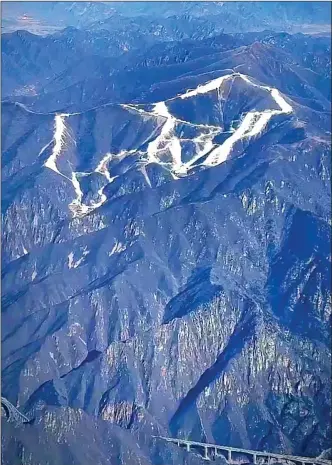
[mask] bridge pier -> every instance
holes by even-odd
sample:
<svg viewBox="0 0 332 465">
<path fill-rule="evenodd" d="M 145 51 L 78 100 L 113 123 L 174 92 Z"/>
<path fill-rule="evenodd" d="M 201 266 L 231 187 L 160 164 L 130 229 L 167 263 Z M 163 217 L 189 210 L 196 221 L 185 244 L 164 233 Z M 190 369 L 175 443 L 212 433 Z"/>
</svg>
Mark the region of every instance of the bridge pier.
<svg viewBox="0 0 332 465">
<path fill-rule="evenodd" d="M 253 454 L 253 464 L 256 465 L 257 465 L 257 455 L 255 454 Z"/>
<path fill-rule="evenodd" d="M 187 442 L 186 444 L 186 448 L 187 452 L 190 452 L 190 443 Z"/>
<path fill-rule="evenodd" d="M 223 455 L 218 453 L 218 449 L 219 448 L 215 447 L 215 457 L 225 457 Z"/>
<path fill-rule="evenodd" d="M 232 458 L 231 451 L 229 448 L 228 453 L 228 460 L 227 458 L 228 463 L 231 463 L 232 462 Z"/>
<path fill-rule="evenodd" d="M 208 448 L 206 445 L 204 448 L 204 459 L 206 460 L 210 460 L 208 454 Z"/>
</svg>

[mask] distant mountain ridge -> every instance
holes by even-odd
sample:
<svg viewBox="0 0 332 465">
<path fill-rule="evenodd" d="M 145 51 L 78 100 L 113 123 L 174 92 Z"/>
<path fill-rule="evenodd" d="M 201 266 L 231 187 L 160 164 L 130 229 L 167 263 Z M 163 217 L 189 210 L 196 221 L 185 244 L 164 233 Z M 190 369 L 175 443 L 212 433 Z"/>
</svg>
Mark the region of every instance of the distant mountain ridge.
<svg viewBox="0 0 332 465">
<path fill-rule="evenodd" d="M 144 29 L 147 25 L 153 23 L 162 27 L 163 22 L 170 20 L 174 22 L 181 20 L 183 33 L 190 24 L 199 24 L 203 21 L 207 30 L 212 26 L 216 33 L 223 31 L 228 32 L 244 32 L 267 29 L 276 31 L 303 32 L 307 29 L 309 33 L 329 32 L 330 28 L 331 8 L 329 2 L 270 2 L 154 2 L 136 2 L 130 5 L 125 2 L 54 2 L 47 4 L 32 2 L 4 2 L 3 7 L 3 18 L 2 31 L 7 32 L 24 28 L 38 33 L 45 33 L 50 26 L 50 33 L 54 27 L 60 29 L 70 26 L 93 29 L 98 28 L 105 28 L 114 31 L 123 24 L 131 24 L 134 30 L 136 26 Z"/>
<path fill-rule="evenodd" d="M 79 111 L 107 103 L 119 103 L 127 101 L 145 102 L 158 100 L 157 94 L 164 88 L 163 100 L 172 97 L 176 92 L 185 91 L 191 79 L 190 74 L 201 75 L 200 82 L 217 77 L 221 70 L 239 70 L 245 74 L 254 74 L 262 82 L 270 82 L 281 91 L 309 102 L 316 108 L 328 110 L 330 97 L 329 75 L 331 46 L 328 38 L 265 32 L 244 34 L 222 35 L 198 41 L 190 40 L 142 46 L 138 50 L 133 41 L 133 49 L 124 53 L 113 40 L 113 36 L 106 32 L 86 32 L 75 29 L 69 29 L 59 34 L 43 38 L 22 31 L 3 35 L 2 60 L 4 71 L 2 96 L 15 101 L 20 101 L 37 111 Z M 303 46 L 305 36 L 307 46 Z M 17 54 L 11 55 L 14 48 Z M 76 58 L 79 50 L 80 59 Z"/>
</svg>

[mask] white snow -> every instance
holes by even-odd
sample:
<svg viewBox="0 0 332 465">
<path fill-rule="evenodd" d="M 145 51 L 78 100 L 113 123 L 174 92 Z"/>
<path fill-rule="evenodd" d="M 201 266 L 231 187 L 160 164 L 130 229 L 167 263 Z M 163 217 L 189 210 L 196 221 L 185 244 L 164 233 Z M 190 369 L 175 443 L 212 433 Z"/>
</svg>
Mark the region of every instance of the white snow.
<svg viewBox="0 0 332 465">
<path fill-rule="evenodd" d="M 235 143 L 243 137 L 243 136 L 251 127 L 255 117 L 255 113 L 247 113 L 239 127 L 224 143 L 213 150 L 203 163 L 203 165 L 210 166 L 214 166 L 219 164 L 225 161 L 228 157 Z"/>
<path fill-rule="evenodd" d="M 199 94 L 204 94 L 214 90 L 218 90 L 223 82 L 233 76 L 232 74 L 228 75 L 225 75 L 197 87 L 196 89 L 188 91 L 180 96 L 181 99 L 184 99 L 196 96 Z"/>
<path fill-rule="evenodd" d="M 95 172 L 99 172 L 100 174 L 104 175 L 109 182 L 113 182 L 111 181 L 115 178 L 111 178 L 110 174 L 107 168 L 107 166 L 108 162 L 112 159 L 113 155 L 111 153 L 107 153 L 102 159 L 95 170 Z"/>
<path fill-rule="evenodd" d="M 181 146 L 179 141 L 175 135 L 174 136 L 174 131 L 176 123 L 176 119 L 169 112 L 165 102 L 159 102 L 155 104 L 152 113 L 154 115 L 166 118 L 166 120 L 163 126 L 159 135 L 153 141 L 149 143 L 147 150 L 148 159 L 148 163 L 154 162 L 157 163 L 161 161 L 158 158 L 158 152 L 167 148 L 169 148 L 175 164 L 181 164 Z"/>
<path fill-rule="evenodd" d="M 72 176 L 71 181 L 75 191 L 76 197 L 71 203 L 69 206 L 70 210 L 71 209 L 75 216 L 80 216 L 85 214 L 89 212 L 89 207 L 82 203 L 83 193 L 81 189 L 77 174 L 79 173 L 73 172 L 72 172 Z"/>
<path fill-rule="evenodd" d="M 196 143 L 197 151 L 193 158 L 186 163 L 182 163 L 181 155 L 181 140 L 174 135 L 176 123 L 188 123 L 174 117 L 169 111 L 166 102 L 157 102 L 154 106 L 152 112 L 146 112 L 131 105 L 130 109 L 135 109 L 139 112 L 151 114 L 166 118 L 166 121 L 160 134 L 149 144 L 147 152 L 148 158 L 148 163 L 154 162 L 156 163 L 161 162 L 158 158 L 158 151 L 167 149 L 170 150 L 173 160 L 171 171 L 174 175 L 179 174 L 185 175 L 190 167 L 192 167 L 197 160 L 211 151 L 210 155 L 201 165 L 208 166 L 215 166 L 227 160 L 233 148 L 235 143 L 244 138 L 257 136 L 261 134 L 272 117 L 279 114 L 287 114 L 292 112 L 292 108 L 281 95 L 278 90 L 270 87 L 256 84 L 246 75 L 239 73 L 232 73 L 218 78 L 199 86 L 193 90 L 189 90 L 185 93 L 177 96 L 169 100 L 174 100 L 178 98 L 185 99 L 216 90 L 218 91 L 218 100 L 221 100 L 220 88 L 223 82 L 235 77 L 239 77 L 252 86 L 260 88 L 270 92 L 272 97 L 280 108 L 280 110 L 273 109 L 269 110 L 248 112 L 243 119 L 240 125 L 221 146 L 216 146 L 213 150 L 213 138 L 218 134 L 222 133 L 222 128 L 217 126 L 199 125 L 188 124 L 206 129 L 209 128 L 209 134 L 204 133 L 192 140 Z"/>
<path fill-rule="evenodd" d="M 87 255 L 89 254 L 89 250 L 87 250 L 87 247 L 85 247 L 82 254 L 81 258 L 75 261 L 74 258 L 74 253 L 72 252 L 69 253 L 68 258 L 68 267 L 69 269 L 73 268 L 77 268 L 83 261 L 86 256 Z"/>
<path fill-rule="evenodd" d="M 248 132 L 248 136 L 254 136 L 260 134 L 263 130 L 267 124 L 271 117 L 271 116 L 270 112 L 264 112 L 266 113 L 261 113 L 259 116 L 259 118 L 256 118 L 256 122 L 249 133 Z"/>
<path fill-rule="evenodd" d="M 84 177 L 87 173 L 81 173 L 72 172 L 72 176 L 71 181 L 75 191 L 76 197 L 69 206 L 75 217 L 81 217 L 94 210 L 98 208 L 102 205 L 107 201 L 107 197 L 104 193 L 104 186 L 98 190 L 99 201 L 93 202 L 89 205 L 82 203 L 83 193 L 80 186 L 79 177 Z M 108 171 L 103 169 L 101 164 L 105 158 L 99 164 L 95 171 L 100 173 L 104 175 L 109 182 L 111 182 L 119 176 L 111 177 Z"/>
<path fill-rule="evenodd" d="M 226 161 L 235 143 L 245 137 L 252 137 L 261 134 L 264 129 L 272 117 L 279 114 L 287 114 L 292 112 L 292 108 L 280 94 L 278 90 L 266 86 L 262 86 L 255 84 L 245 75 L 237 73 L 243 80 L 251 85 L 264 89 L 270 92 L 273 98 L 280 108 L 280 110 L 270 109 L 272 110 L 265 110 L 261 112 L 256 111 L 247 113 L 237 130 L 220 146 L 214 149 L 203 163 L 203 165 L 210 166 L 214 166 Z M 207 87 L 208 90 L 213 86 Z"/>
<path fill-rule="evenodd" d="M 183 164 L 178 168 L 177 173 L 182 174 L 187 174 L 188 169 L 190 169 L 198 159 L 202 157 L 211 151 L 214 145 L 212 141 L 214 137 L 218 134 L 222 132 L 221 128 L 217 129 L 211 128 L 208 133 L 203 133 L 192 140 L 196 146 L 196 153 L 191 160 Z"/>
<path fill-rule="evenodd" d="M 65 114 L 58 114 L 55 116 L 54 127 L 54 137 L 53 139 L 55 143 L 53 150 L 51 155 L 45 163 L 45 166 L 52 170 L 61 175 L 56 165 L 57 158 L 61 152 L 62 149 L 65 142 L 66 131 L 65 118 L 69 115 Z"/>
<path fill-rule="evenodd" d="M 97 202 L 93 202 L 89 208 L 90 208 L 93 210 L 100 207 L 102 205 L 107 201 L 107 196 L 103 193 L 104 187 L 103 187 L 98 190 L 98 195 L 100 198 L 101 199 Z"/>
<path fill-rule="evenodd" d="M 45 151 L 52 142 L 52 141 L 48 142 L 47 144 L 43 146 L 38 155 L 38 157 Z"/>
<path fill-rule="evenodd" d="M 269 110 L 272 111 L 279 111 L 279 113 L 283 113 L 287 114 L 292 112 L 293 110 L 292 108 L 281 95 L 278 89 L 272 88 L 268 86 L 260 85 L 253 83 L 251 79 L 247 76 L 243 74 L 239 73 L 236 74 L 239 76 L 245 81 L 254 87 L 258 87 L 259 88 L 264 89 L 270 92 L 272 97 L 279 106 L 281 110 Z"/>
<path fill-rule="evenodd" d="M 70 252 L 68 256 L 68 267 L 69 269 L 73 268 L 74 255 L 73 252 Z"/>
<path fill-rule="evenodd" d="M 69 207 L 75 216 L 78 217 L 83 216 L 96 208 L 102 204 L 107 199 L 102 198 L 102 200 L 98 205 L 97 203 L 90 206 L 83 203 L 82 202 L 83 195 L 78 178 L 78 174 L 82 174 L 80 173 L 72 172 L 72 176 L 71 180 L 76 194 L 76 198 L 72 201 Z M 101 188 L 98 192 L 99 195 L 103 193 Z"/>
<path fill-rule="evenodd" d="M 151 182 L 148 176 L 146 169 L 146 165 L 142 165 L 140 168 L 140 170 L 144 177 L 146 181 L 150 188 L 152 188 Z"/>
<path fill-rule="evenodd" d="M 146 164 L 155 163 L 168 167 L 174 179 L 187 175 L 189 169 L 194 166 L 201 157 L 208 155 L 201 165 L 207 167 L 216 166 L 226 161 L 231 153 L 234 146 L 239 140 L 260 136 L 273 116 L 292 113 L 293 109 L 277 89 L 254 83 L 251 78 L 239 72 L 235 72 L 210 81 L 171 99 L 155 103 L 151 111 L 147 111 L 132 104 L 121 104 L 123 108 L 130 111 L 135 111 L 147 117 L 159 117 L 165 120 L 158 135 L 149 143 L 145 152 L 134 149 L 121 151 L 117 154 L 106 153 L 100 161 L 94 171 L 102 174 L 110 184 L 117 176 L 112 177 L 107 165 L 114 157 L 123 158 L 133 153 L 141 153 L 143 162 L 139 167 L 146 180 L 147 184 L 151 187 L 151 183 L 146 171 Z M 241 78 L 251 86 L 259 88 L 269 92 L 279 109 L 266 109 L 262 111 L 253 110 L 244 115 L 237 129 L 231 129 L 229 137 L 220 145 L 214 144 L 213 139 L 218 135 L 224 133 L 224 128 L 219 126 L 196 124 L 178 119 L 170 113 L 167 103 L 179 98 L 183 100 L 208 93 L 217 89 L 220 113 L 222 109 L 221 105 L 222 95 L 222 83 L 235 77 Z M 69 206 L 75 216 L 82 216 L 104 204 L 107 200 L 103 187 L 98 190 L 99 200 L 88 205 L 82 204 L 83 194 L 80 184 L 79 178 L 92 173 L 77 173 L 73 171 L 70 179 L 58 171 L 57 160 L 66 142 L 66 138 L 69 134 L 66 128 L 66 118 L 70 114 L 56 114 L 54 124 L 54 145 L 52 153 L 44 165 L 66 178 L 72 183 L 76 196 Z M 191 140 L 195 145 L 195 153 L 189 161 L 182 163 L 182 156 L 181 136 L 176 135 L 176 124 L 184 124 L 197 130 L 201 133 Z M 171 156 L 171 161 L 167 160 L 163 161 L 162 156 L 168 151 Z M 69 264 L 73 266 L 73 257 L 68 256 Z M 49 143 L 42 148 L 39 155 L 51 144 Z"/>
<path fill-rule="evenodd" d="M 160 116 L 162 116 L 168 119 L 169 118 L 171 118 L 175 119 L 169 112 L 169 111 L 164 101 L 163 101 L 155 104 L 155 105 L 152 112 L 157 115 Z"/>
<path fill-rule="evenodd" d="M 282 113 L 286 113 L 287 114 L 292 112 L 293 110 L 292 108 L 285 100 L 280 94 L 278 90 L 274 88 L 274 89 L 271 90 L 271 94 L 273 98 L 274 98 L 276 102 L 280 107 Z"/>
<path fill-rule="evenodd" d="M 119 253 L 125 250 L 126 250 L 126 246 L 120 242 L 116 241 L 116 242 L 112 249 L 109 253 L 108 255 L 110 256 L 116 253 Z"/>
</svg>

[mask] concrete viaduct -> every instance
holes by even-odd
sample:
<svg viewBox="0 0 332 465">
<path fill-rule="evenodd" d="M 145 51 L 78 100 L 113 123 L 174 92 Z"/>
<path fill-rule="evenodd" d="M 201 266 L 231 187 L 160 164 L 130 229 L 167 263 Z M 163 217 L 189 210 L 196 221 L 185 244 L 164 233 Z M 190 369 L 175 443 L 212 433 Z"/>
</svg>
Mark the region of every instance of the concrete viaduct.
<svg viewBox="0 0 332 465">
<path fill-rule="evenodd" d="M 214 460 L 219 457 L 225 458 L 230 465 L 232 464 L 251 463 L 255 465 L 261 465 L 265 464 L 269 465 L 273 463 L 281 462 L 291 462 L 297 465 L 332 465 L 331 461 L 325 459 L 278 454 L 264 451 L 256 451 L 232 447 L 213 444 L 203 443 L 182 439 L 175 438 L 161 437 L 154 436 L 155 438 L 176 444 L 178 446 L 185 449 L 189 452 L 196 452 L 203 456 L 204 460 Z"/>
<path fill-rule="evenodd" d="M 186 449 L 189 452 L 197 452 L 206 460 L 214 460 L 219 457 L 225 458 L 230 465 L 236 464 L 251 463 L 254 465 L 269 465 L 278 462 L 291 462 L 297 465 L 332 465 L 332 461 L 318 457 L 317 458 L 309 457 L 295 456 L 262 451 L 257 451 L 213 444 L 203 443 L 182 439 L 165 437 L 153 436 L 154 438 L 175 444 L 179 447 Z M 4 409 L 7 420 L 19 424 L 31 423 L 33 421 L 23 414 L 10 402 L 5 398 L 1 396 L 1 405 Z"/>
<path fill-rule="evenodd" d="M 12 404 L 5 397 L 1 397 L 1 406 L 4 409 L 6 417 L 8 421 L 15 422 L 16 424 L 29 423 L 31 422 L 31 420 L 23 414 Z"/>
</svg>

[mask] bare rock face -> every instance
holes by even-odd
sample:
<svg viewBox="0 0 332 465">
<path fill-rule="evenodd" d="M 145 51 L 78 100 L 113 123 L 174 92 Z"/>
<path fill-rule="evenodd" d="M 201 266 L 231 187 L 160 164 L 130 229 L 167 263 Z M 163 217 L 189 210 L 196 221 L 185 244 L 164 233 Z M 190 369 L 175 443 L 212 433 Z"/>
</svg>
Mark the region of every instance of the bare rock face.
<svg viewBox="0 0 332 465">
<path fill-rule="evenodd" d="M 35 419 L 33 424 L 18 427 L 2 422 L 2 456 L 4 465 L 91 465 L 203 464 L 202 457 L 158 440 L 155 436 L 170 436 L 223 445 L 316 457 L 330 446 L 331 369 L 330 148 L 330 116 L 327 110 L 326 65 L 320 39 L 308 37 L 306 64 L 301 62 L 303 37 L 264 33 L 261 37 L 241 35 L 227 38 L 227 52 L 217 43 L 217 52 L 206 57 L 206 40 L 187 43 L 187 60 L 177 60 L 184 45 L 157 45 L 172 58 L 170 66 L 149 64 L 148 57 L 156 54 L 155 49 L 145 50 L 146 60 L 143 67 L 138 51 L 132 76 L 140 77 L 132 99 L 120 101 L 121 91 L 111 103 L 100 104 L 103 73 L 93 87 L 85 81 L 80 94 L 68 70 L 63 89 L 19 100 L 10 97 L 2 106 L 2 225 L 2 395 Z M 117 70 L 115 90 L 125 84 L 127 70 Z M 310 45 L 322 51 L 317 63 L 308 50 Z M 239 73 L 239 57 L 247 59 Z"/>
<path fill-rule="evenodd" d="M 175 446 L 161 445 L 149 438 L 145 438 L 146 446 L 137 445 L 137 437 L 124 429 L 96 418 L 92 419 L 81 409 L 59 408 L 52 407 L 36 413 L 34 425 L 26 425 L 20 428 L 16 428 L 11 425 L 5 424 L 3 430 L 3 448 L 6 452 L 3 463 L 18 464 L 24 463 L 29 464 L 39 464 L 51 465 L 61 463 L 86 463 L 100 463 L 104 464 L 125 463 L 136 465 L 150 465 L 154 463 L 164 463 L 170 461 L 177 463 L 200 465 L 204 462 L 199 456 L 190 456 Z M 43 438 L 42 444 L 39 439 Z"/>
</svg>

